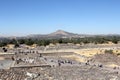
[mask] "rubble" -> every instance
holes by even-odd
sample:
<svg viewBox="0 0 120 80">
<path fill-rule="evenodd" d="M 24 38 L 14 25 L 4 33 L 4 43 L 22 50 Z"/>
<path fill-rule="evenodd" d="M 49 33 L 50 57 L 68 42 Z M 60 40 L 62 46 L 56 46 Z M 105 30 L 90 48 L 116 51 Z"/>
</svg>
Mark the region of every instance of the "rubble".
<svg viewBox="0 0 120 80">
<path fill-rule="evenodd" d="M 2 56 L 4 60 L 1 59 L 0 62 L 0 79 L 3 80 L 119 80 L 120 78 L 120 71 L 119 69 L 120 65 L 119 60 L 120 62 L 120 57 L 116 56 L 118 55 L 108 54 L 97 54 L 91 57 L 91 56 L 89 57 L 81 54 L 86 54 L 84 53 L 78 54 L 74 52 L 69 52 L 73 50 L 69 50 L 69 49 L 82 50 L 88 48 L 89 48 L 88 50 L 92 49 L 93 48 L 97 48 L 102 52 L 101 50 L 104 48 L 106 49 L 110 48 L 110 49 L 114 47 L 114 49 L 120 49 L 117 44 L 117 48 L 113 46 L 110 46 L 106 48 L 106 46 L 87 45 L 83 46 L 80 45 L 78 46 L 71 44 L 61 44 L 57 45 L 44 47 L 44 46 L 34 48 L 34 49 L 25 48 L 7 49 L 8 53 L 11 52 L 16 54 L 4 54 L 0 55 L 1 58 Z M 114 64 L 118 66 L 108 67 L 110 66 L 106 66 L 110 64 Z M 78 60 L 83 58 L 83 62 L 82 60 Z M 0 50 L 2 50 L 1 48 Z M 68 49 L 68 53 L 67 51 Z M 79 59 L 77 59 L 78 57 Z M 73 56 L 75 57 L 72 57 Z"/>
</svg>

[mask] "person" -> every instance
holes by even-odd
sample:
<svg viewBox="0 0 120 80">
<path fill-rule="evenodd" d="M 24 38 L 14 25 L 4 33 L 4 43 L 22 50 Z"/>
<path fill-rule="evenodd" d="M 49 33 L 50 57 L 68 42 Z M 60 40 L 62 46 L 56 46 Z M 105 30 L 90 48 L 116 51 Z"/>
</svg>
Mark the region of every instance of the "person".
<svg viewBox="0 0 120 80">
<path fill-rule="evenodd" d="M 15 60 L 13 56 L 12 57 L 13 62 Z"/>
<path fill-rule="evenodd" d="M 42 57 L 42 54 L 40 54 L 40 57 Z"/>
<path fill-rule="evenodd" d="M 102 68 L 104 66 L 102 64 L 98 65 L 98 66 Z"/>
<path fill-rule="evenodd" d="M 58 66 L 61 66 L 61 64 L 62 63 L 58 62 Z"/>
</svg>

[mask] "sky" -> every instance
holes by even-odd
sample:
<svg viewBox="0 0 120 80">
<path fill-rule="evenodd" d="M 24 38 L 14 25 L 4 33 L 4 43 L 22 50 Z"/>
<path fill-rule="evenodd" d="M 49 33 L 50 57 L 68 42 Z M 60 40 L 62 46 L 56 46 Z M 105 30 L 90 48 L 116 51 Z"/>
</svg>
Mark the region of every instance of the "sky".
<svg viewBox="0 0 120 80">
<path fill-rule="evenodd" d="M 47 34 L 53 32 L 57 30 L 62 30 L 75 33 L 84 34 L 120 34 L 120 0 L 0 0 L 0 35 L 4 35 L 9 36 L 13 35 L 16 36 L 21 36 L 31 34 Z"/>
</svg>

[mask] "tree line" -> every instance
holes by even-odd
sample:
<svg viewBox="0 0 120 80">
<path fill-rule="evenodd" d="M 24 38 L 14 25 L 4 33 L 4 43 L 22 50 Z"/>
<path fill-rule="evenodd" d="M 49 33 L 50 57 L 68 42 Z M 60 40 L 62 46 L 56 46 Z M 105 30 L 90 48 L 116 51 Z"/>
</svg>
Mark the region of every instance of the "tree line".
<svg viewBox="0 0 120 80">
<path fill-rule="evenodd" d="M 13 44 L 16 46 L 14 47 L 19 47 L 20 44 L 24 44 L 29 45 L 37 44 L 39 46 L 45 46 L 50 44 L 50 43 L 54 44 L 58 43 L 62 44 L 62 43 L 66 44 L 69 43 L 80 44 L 84 43 L 85 44 L 92 43 L 97 44 L 101 44 L 111 42 L 115 44 L 117 44 L 120 40 L 120 36 L 96 36 L 94 37 L 77 38 L 67 38 L 53 39 L 37 39 L 31 38 L 27 39 L 29 38 L 19 39 L 4 39 L 0 40 L 0 47 L 6 46 L 8 44 Z"/>
</svg>

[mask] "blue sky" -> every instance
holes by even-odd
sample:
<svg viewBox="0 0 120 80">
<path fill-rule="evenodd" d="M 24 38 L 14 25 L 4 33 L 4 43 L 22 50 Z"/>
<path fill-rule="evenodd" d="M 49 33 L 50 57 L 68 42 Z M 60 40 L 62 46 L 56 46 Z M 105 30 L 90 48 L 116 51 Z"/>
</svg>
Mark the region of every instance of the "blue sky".
<svg viewBox="0 0 120 80">
<path fill-rule="evenodd" d="M 45 34 L 53 32 L 59 29 L 75 33 L 86 34 L 120 34 L 120 0 L 0 0 L 0 35 L 19 35 L 36 34 Z"/>
</svg>

